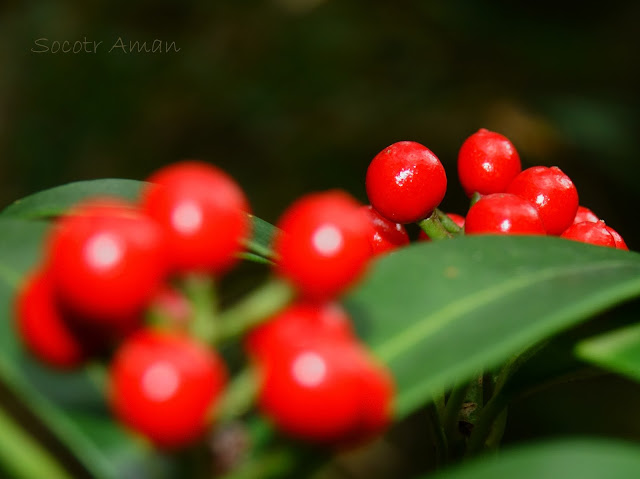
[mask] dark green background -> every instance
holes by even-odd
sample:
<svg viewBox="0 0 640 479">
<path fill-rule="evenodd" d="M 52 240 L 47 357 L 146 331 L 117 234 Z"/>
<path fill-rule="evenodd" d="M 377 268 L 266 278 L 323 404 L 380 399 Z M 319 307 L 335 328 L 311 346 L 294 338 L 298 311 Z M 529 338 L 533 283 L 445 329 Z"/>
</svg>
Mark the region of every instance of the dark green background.
<svg viewBox="0 0 640 479">
<path fill-rule="evenodd" d="M 343 1 L 303 0 L 183 2 L 155 1 L 135 2 L 5 2 L 0 11 L 0 206 L 36 190 L 75 180 L 105 177 L 143 178 L 157 167 L 188 156 L 216 162 L 235 176 L 249 194 L 255 213 L 273 222 L 288 203 L 304 192 L 341 186 L 366 202 L 363 178 L 369 161 L 378 151 L 394 141 L 409 139 L 424 143 L 440 157 L 448 171 L 450 186 L 444 207 L 462 212 L 467 205 L 456 179 L 455 158 L 463 139 L 482 126 L 510 136 L 526 165 L 559 165 L 577 183 L 583 204 L 591 207 L 636 245 L 638 232 L 629 214 L 635 210 L 640 115 L 638 89 L 640 48 L 637 34 L 640 6 L 637 2 L 528 2 L 452 0 L 445 2 L 413 1 Z M 81 41 L 102 41 L 97 53 L 33 53 L 36 39 Z M 108 50 L 120 36 L 124 41 L 176 41 L 179 53 L 122 53 L 122 49 Z"/>
<path fill-rule="evenodd" d="M 636 218 L 640 111 L 640 44 L 637 33 L 640 22 L 640 3 L 632 1 L 585 2 L 435 1 L 325 1 L 321 0 L 88 2 L 14 1 L 0 5 L 0 208 L 32 192 L 75 180 L 110 177 L 143 179 L 156 168 L 185 157 L 208 159 L 230 172 L 246 190 L 255 213 L 272 223 L 289 203 L 304 192 L 341 187 L 365 202 L 364 175 L 370 159 L 389 143 L 406 139 L 422 142 L 439 156 L 448 172 L 450 185 L 443 209 L 464 214 L 467 202 L 457 181 L 455 159 L 462 140 L 482 126 L 508 135 L 519 151 L 525 167 L 538 164 L 559 166 L 576 182 L 583 205 L 590 207 L 623 235 L 632 249 L 640 248 L 640 232 Z M 597 431 L 637 438 L 640 427 L 622 408 L 599 402 L 592 382 L 587 388 L 570 386 L 526 400 L 513 410 L 507 437 L 513 440 L 544 434 Z M 32 53 L 35 39 L 82 41 L 103 41 L 97 53 Z M 162 54 L 108 52 L 119 36 L 125 41 L 174 41 L 181 51 Z M 638 387 L 620 379 L 601 384 L 614 394 L 638 398 Z M 588 416 L 588 411 L 609 412 L 608 420 L 599 422 Z"/>
</svg>

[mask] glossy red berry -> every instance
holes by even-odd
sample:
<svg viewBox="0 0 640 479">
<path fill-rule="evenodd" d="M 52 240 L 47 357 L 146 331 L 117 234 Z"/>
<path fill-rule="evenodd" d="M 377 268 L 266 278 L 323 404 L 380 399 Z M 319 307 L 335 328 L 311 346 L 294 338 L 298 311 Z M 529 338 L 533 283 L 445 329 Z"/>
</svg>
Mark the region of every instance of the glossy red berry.
<svg viewBox="0 0 640 479">
<path fill-rule="evenodd" d="M 335 190 L 322 193 L 310 194 L 299 199 L 287 209 L 277 224 L 279 231 L 274 239 L 273 248 L 278 258 L 276 269 L 277 273 L 291 281 L 305 297 L 317 299 L 328 299 L 342 292 L 356 281 L 365 270 L 367 264 L 372 255 L 369 240 L 372 228 L 367 215 L 349 194 Z"/>
<path fill-rule="evenodd" d="M 521 164 L 519 155 L 514 146 L 506 137 L 500 134 L 483 128 L 479 130 L 466 139 L 461 148 L 458 155 L 458 176 L 465 193 L 469 196 L 476 192 L 484 195 L 488 194 L 505 192 L 510 183 L 521 172 Z"/>
<path fill-rule="evenodd" d="M 618 250 L 619 249 L 628 251 L 629 249 L 626 243 L 622 237 L 617 231 L 610 227 L 605 225 L 605 226 L 607 230 L 611 235 L 614 238 L 615 246 Z"/>
<path fill-rule="evenodd" d="M 379 433 L 388 425 L 391 414 L 391 402 L 393 387 L 389 376 L 370 363 L 368 357 L 356 343 L 333 340 L 320 336 L 302 346 L 282 347 L 261 362 L 263 378 L 259 396 L 259 407 L 283 432 L 294 437 L 316 442 L 338 444 L 358 442 Z"/>
<path fill-rule="evenodd" d="M 402 141 L 393 144 L 383 150 L 374 157 L 369 166 L 366 175 L 366 190 L 371 205 L 384 217 L 395 223 L 413 223 L 428 217 L 443 199 L 446 191 L 447 181 L 445 170 L 436 155 L 423 145 L 412 141 Z"/>
<path fill-rule="evenodd" d="M 446 213 L 449 218 L 460 228 L 464 228 L 465 221 L 465 217 L 458 214 L 452 213 Z M 420 230 L 418 236 L 418 241 L 431 241 L 431 238 L 422 230 Z"/>
<path fill-rule="evenodd" d="M 296 302 L 270 318 L 250 332 L 246 340 L 246 348 L 250 355 L 264 358 L 281 347 L 301 346 L 310 339 L 321 336 L 340 341 L 350 341 L 356 338 L 349 316 L 338 302 Z"/>
<path fill-rule="evenodd" d="M 52 367 L 64 369 L 70 369 L 80 366 L 87 357 L 87 352 L 80 337 L 75 333 L 66 321 L 56 302 L 54 295 L 53 286 L 50 276 L 42 270 L 31 275 L 22 286 L 18 295 L 15 306 L 15 318 L 20 338 L 29 351 L 41 361 Z"/>
<path fill-rule="evenodd" d="M 109 370 L 110 392 L 110 403 L 117 418 L 130 428 L 145 436 L 159 447 L 171 449 L 184 447 L 201 437 L 208 425 L 209 415 L 226 383 L 227 375 L 224 363 L 214 351 L 185 335 L 148 330 L 141 330 L 128 338 L 117 351 Z"/>
<path fill-rule="evenodd" d="M 545 235 L 545 230 L 537 209 L 528 201 L 515 195 L 504 193 L 495 193 L 483 197 L 470 208 L 466 216 L 465 229 L 465 234 L 524 234 Z"/>
<path fill-rule="evenodd" d="M 582 206 L 578 206 L 578 208 L 572 224 L 575 224 L 587 221 L 588 222 L 596 222 L 600 221 L 598 217 L 588 208 Z"/>
<path fill-rule="evenodd" d="M 242 242 L 250 236 L 249 204 L 242 190 L 231 177 L 221 170 L 204 162 L 192 161 L 184 161 L 160 169 L 147 180 L 152 184 L 142 193 L 142 209 L 161 224 L 168 239 L 171 267 L 173 272 L 198 271 L 222 274 L 234 265 L 237 260 L 236 254 L 244 248 Z"/>
<path fill-rule="evenodd" d="M 562 233 L 561 237 L 567 239 L 591 244 L 601 246 L 605 246 L 615 248 L 616 244 L 614 238 L 607 229 L 603 222 L 590 222 L 585 222 L 574 224 Z"/>
<path fill-rule="evenodd" d="M 48 260 L 56 294 L 65 308 L 90 322 L 123 325 L 131 321 L 138 321 L 141 313 L 166 276 L 166 246 L 161 228 L 154 221 L 131 206 L 115 200 L 84 203 L 58 221 L 49 239 Z"/>
<path fill-rule="evenodd" d="M 511 183 L 507 189 L 507 193 L 515 194 L 533 203 L 540 213 L 540 217 L 548 234 L 553 235 L 559 235 L 573 223 L 578 207 L 578 194 L 575 186 L 569 177 L 556 167 L 535 166 L 522 171 Z"/>
<path fill-rule="evenodd" d="M 370 204 L 362 207 L 367 213 L 373 227 L 373 234 L 370 238 L 370 242 L 372 249 L 373 255 L 379 255 L 409 244 L 409 237 L 405 228 L 402 224 L 393 222 L 380 215 Z"/>
</svg>

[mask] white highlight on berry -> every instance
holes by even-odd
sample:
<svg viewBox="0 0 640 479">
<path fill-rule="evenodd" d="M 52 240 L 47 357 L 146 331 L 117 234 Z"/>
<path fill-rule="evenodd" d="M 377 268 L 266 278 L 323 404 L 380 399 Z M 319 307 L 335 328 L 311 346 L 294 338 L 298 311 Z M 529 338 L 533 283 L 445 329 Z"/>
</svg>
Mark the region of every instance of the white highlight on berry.
<svg viewBox="0 0 640 479">
<path fill-rule="evenodd" d="M 319 385 L 324 380 L 327 369 L 324 359 L 316 353 L 311 351 L 306 351 L 299 355 L 294 361 L 292 365 L 292 371 L 294 379 L 299 383 L 307 387 L 314 387 Z"/>
<path fill-rule="evenodd" d="M 101 233 L 92 237 L 85 246 L 84 254 L 88 264 L 97 269 L 104 270 L 111 268 L 121 260 L 123 255 L 123 250 L 119 238 L 112 234 L 108 233 Z"/>
<path fill-rule="evenodd" d="M 159 361 L 151 366 L 144 374 L 142 378 L 142 386 L 145 396 L 157 402 L 161 402 L 167 400 L 173 396 L 178 389 L 180 381 L 178 373 L 172 364 L 167 361 Z"/>
<path fill-rule="evenodd" d="M 341 250 L 343 243 L 343 236 L 339 229 L 332 225 L 324 225 L 317 229 L 313 235 L 312 240 L 313 247 L 321 254 L 325 256 L 330 256 Z"/>
<path fill-rule="evenodd" d="M 413 176 L 413 171 L 410 169 L 402 169 L 395 177 L 395 181 L 398 186 L 401 186 Z"/>
<path fill-rule="evenodd" d="M 194 201 L 186 200 L 177 205 L 172 212 L 171 219 L 171 223 L 176 230 L 183 234 L 192 234 L 196 232 L 200 229 L 203 222 L 203 218 L 202 211 L 198 204 Z"/>
<path fill-rule="evenodd" d="M 500 223 L 499 228 L 499 230 L 505 232 L 507 232 L 511 230 L 512 224 L 510 220 L 509 219 L 505 219 Z"/>
</svg>

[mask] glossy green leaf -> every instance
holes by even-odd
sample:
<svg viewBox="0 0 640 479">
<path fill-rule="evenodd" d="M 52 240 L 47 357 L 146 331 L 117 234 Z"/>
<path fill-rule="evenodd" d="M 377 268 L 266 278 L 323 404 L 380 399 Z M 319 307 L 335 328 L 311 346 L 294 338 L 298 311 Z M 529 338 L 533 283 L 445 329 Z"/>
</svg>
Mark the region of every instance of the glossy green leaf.
<svg viewBox="0 0 640 479">
<path fill-rule="evenodd" d="M 603 368 L 625 375 L 637 381 L 640 381 L 640 323 L 639 323 L 591 338 L 583 341 L 577 345 L 576 350 L 577 355 L 581 358 Z"/>
<path fill-rule="evenodd" d="M 0 215 L 16 217 L 27 219 L 45 219 L 61 215 L 77 202 L 90 197 L 112 196 L 134 201 L 138 198 L 144 182 L 125 179 L 100 179 L 74 182 L 38 192 L 16 201 L 5 208 Z"/>
<path fill-rule="evenodd" d="M 383 257 L 375 264 L 371 273 L 359 287 L 344 299 L 353 317 L 359 334 L 391 369 L 397 382 L 396 414 L 403 417 L 455 383 L 472 377 L 480 369 L 494 367 L 530 345 L 586 319 L 610 306 L 640 294 L 640 254 L 593 246 L 552 237 L 528 237 L 470 236 L 447 241 L 417 244 Z"/>
<path fill-rule="evenodd" d="M 11 217 L 25 219 L 49 219 L 59 216 L 80 201 L 92 197 L 108 196 L 117 197 L 132 201 L 137 201 L 145 182 L 126 179 L 100 179 L 74 182 L 38 192 L 12 203 L 0 213 L 0 217 Z M 276 230 L 274 226 L 257 217 L 250 215 L 252 222 L 252 237 L 247 243 L 247 249 L 255 256 L 247 255 L 242 257 L 247 260 L 262 263 L 273 256 L 270 247 L 273 235 Z"/>
<path fill-rule="evenodd" d="M 497 455 L 484 457 L 435 475 L 424 476 L 420 479 L 491 479 L 506 478 L 529 479 L 550 479 L 554 478 L 569 479 L 636 479 L 640 473 L 640 445 L 605 439 L 569 439 L 524 446 L 504 451 Z"/>
</svg>

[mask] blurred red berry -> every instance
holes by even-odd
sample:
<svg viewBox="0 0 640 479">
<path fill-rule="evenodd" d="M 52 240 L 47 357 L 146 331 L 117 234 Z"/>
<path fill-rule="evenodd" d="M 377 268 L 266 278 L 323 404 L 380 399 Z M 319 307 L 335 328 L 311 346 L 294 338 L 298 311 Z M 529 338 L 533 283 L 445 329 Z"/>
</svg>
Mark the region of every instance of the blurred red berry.
<svg viewBox="0 0 640 479">
<path fill-rule="evenodd" d="M 236 254 L 243 250 L 242 242 L 250 236 L 249 204 L 242 190 L 230 176 L 216 167 L 206 163 L 197 161 L 184 161 L 170 165 L 155 172 L 148 180 L 150 184 L 142 193 L 142 209 L 162 225 L 169 243 L 169 257 L 172 271 L 179 273 L 189 271 L 209 272 L 220 275 L 232 267 L 237 261 Z"/>
<path fill-rule="evenodd" d="M 326 192 L 306 195 L 295 202 L 286 210 L 277 225 L 279 230 L 274 239 L 273 248 L 278 258 L 276 269 L 277 273 L 288 279 L 296 286 L 303 296 L 316 299 L 329 299 L 341 293 L 355 282 L 363 273 L 372 254 L 369 239 L 372 235 L 372 227 L 367 215 L 350 195 L 341 191 L 334 190 Z"/>
<path fill-rule="evenodd" d="M 413 223 L 428 217 L 443 199 L 446 191 L 447 181 L 445 170 L 436 155 L 423 145 L 412 141 L 402 141 L 390 145 L 375 156 L 369 165 L 366 175 L 366 190 L 371 205 L 384 217 L 395 223 Z"/>
<path fill-rule="evenodd" d="M 469 198 L 475 192 L 485 195 L 486 194 L 505 192 L 510 183 L 521 171 L 521 164 L 519 156 L 513 144 L 504 135 L 482 128 L 466 139 L 461 148 L 458 155 L 458 174 L 462 187 Z"/>
<path fill-rule="evenodd" d="M 29 351 L 41 361 L 52 367 L 64 369 L 70 369 L 80 366 L 87 357 L 87 352 L 80 338 L 67 323 L 55 299 L 51 278 L 44 270 L 40 270 L 29 277 L 23 284 L 18 294 L 15 306 L 15 317 L 20 338 Z"/>
<path fill-rule="evenodd" d="M 389 375 L 371 363 L 369 358 L 356 343 L 317 336 L 303 346 L 281 346 L 260 362 L 263 377 L 259 395 L 259 407 L 275 424 L 279 429 L 291 436 L 309 441 L 337 445 L 350 444 L 368 439 L 381 432 L 390 423 L 393 388 Z"/>
<path fill-rule="evenodd" d="M 537 166 L 526 169 L 516 176 L 507 189 L 507 193 L 514 194 L 531 202 L 538 209 L 541 219 L 548 234 L 553 235 L 560 235 L 573 223 L 578 207 L 578 194 L 575 186 L 569 177 L 556 167 L 549 167 Z"/>
<path fill-rule="evenodd" d="M 141 330 L 128 338 L 117 351 L 109 370 L 110 390 L 110 402 L 116 417 L 129 427 L 146 437 L 159 447 L 173 449 L 185 447 L 200 438 L 207 428 L 210 414 L 226 383 L 227 377 L 225 365 L 214 351 L 185 335 L 148 330 Z"/>
<path fill-rule="evenodd" d="M 545 231 L 537 209 L 528 201 L 512 194 L 502 193 L 497 193 L 484 196 L 470 208 L 466 216 L 465 229 L 465 234 L 523 234 L 544 235 Z"/>
<path fill-rule="evenodd" d="M 290 346 L 295 345 L 300 346 L 311 339 L 319 335 L 337 340 L 354 340 L 355 336 L 349 316 L 338 302 L 323 302 L 319 303 L 299 301 L 286 308 L 252 330 L 246 337 L 246 348 L 250 355 L 257 357 L 265 357 L 273 351 L 284 345 Z"/>
<path fill-rule="evenodd" d="M 138 321 L 141 313 L 162 283 L 166 275 L 166 245 L 162 231 L 157 223 L 133 207 L 118 200 L 102 200 L 83 203 L 58 221 L 49 238 L 47 259 L 55 291 L 64 307 L 84 320 L 100 324 L 113 324 L 126 329 L 126 323 Z"/>
</svg>

